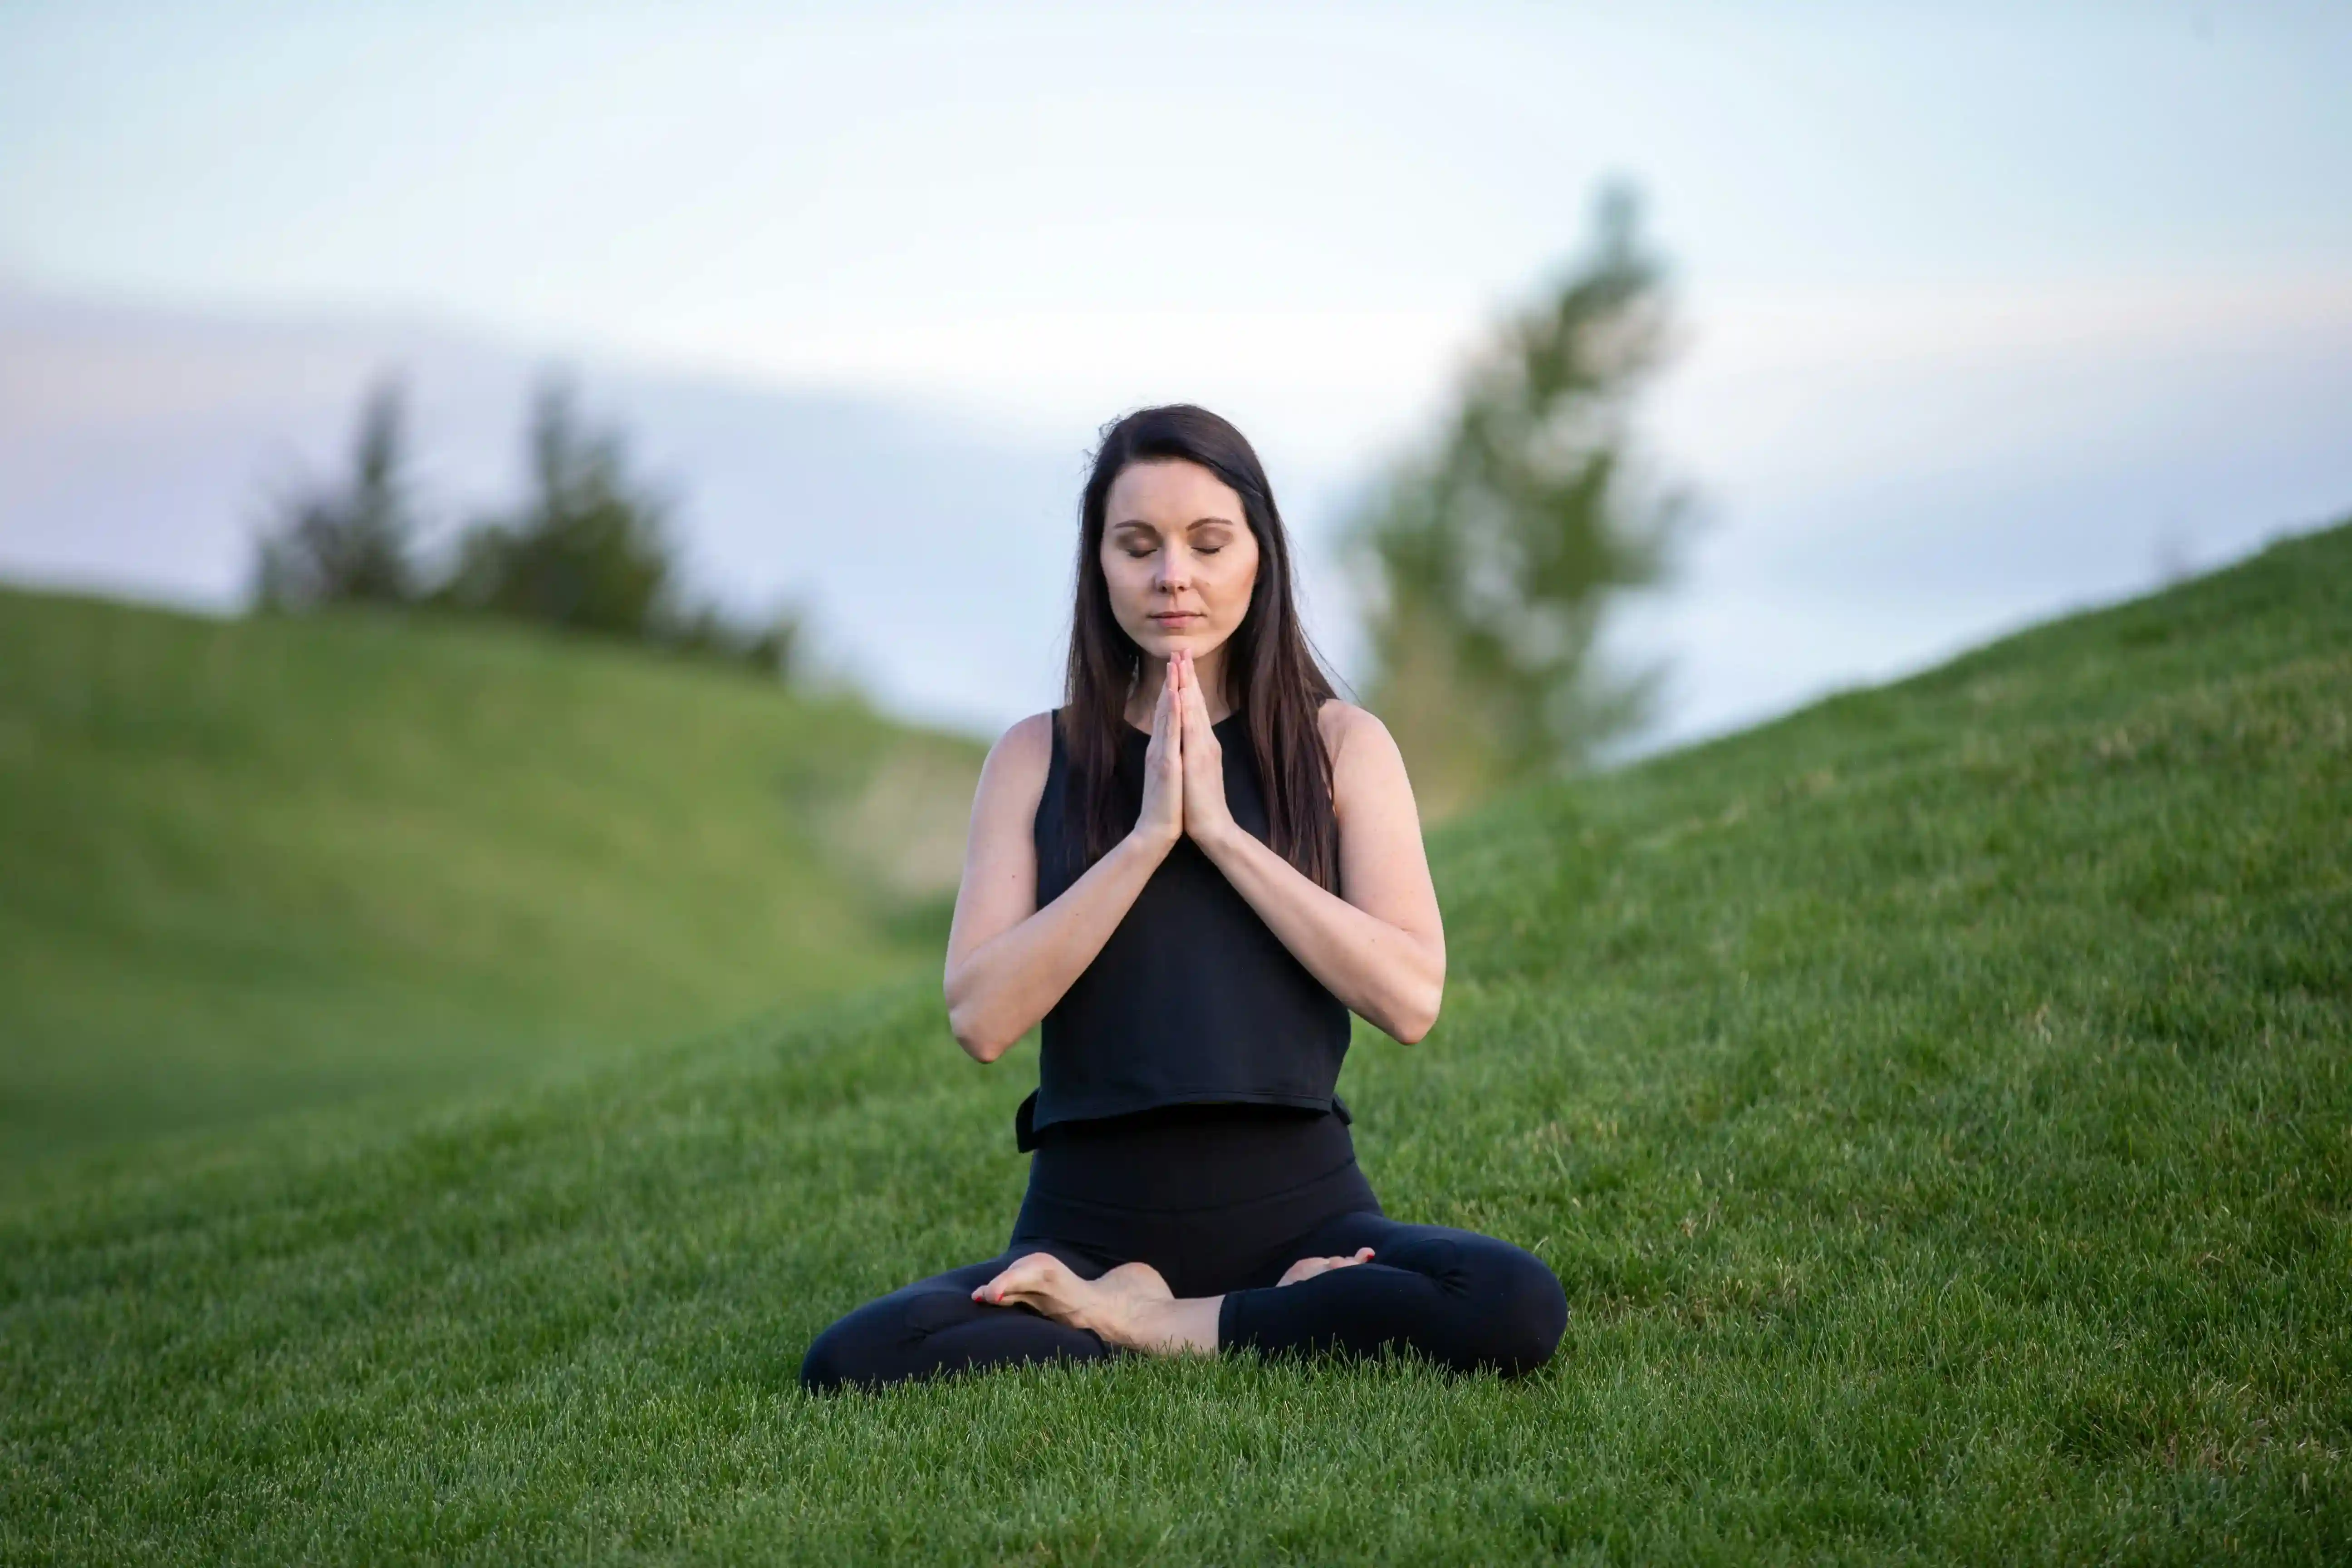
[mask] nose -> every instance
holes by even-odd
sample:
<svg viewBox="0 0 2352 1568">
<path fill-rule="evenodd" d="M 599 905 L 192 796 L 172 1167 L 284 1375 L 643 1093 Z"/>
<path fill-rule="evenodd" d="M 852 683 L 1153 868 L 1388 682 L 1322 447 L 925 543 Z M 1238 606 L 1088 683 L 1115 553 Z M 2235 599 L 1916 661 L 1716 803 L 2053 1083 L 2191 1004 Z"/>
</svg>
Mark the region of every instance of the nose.
<svg viewBox="0 0 2352 1568">
<path fill-rule="evenodd" d="M 1155 573 L 1155 586 L 1165 592 L 1178 592 L 1189 585 L 1189 552 L 1173 548 L 1162 548 L 1159 553 L 1159 561 Z"/>
</svg>

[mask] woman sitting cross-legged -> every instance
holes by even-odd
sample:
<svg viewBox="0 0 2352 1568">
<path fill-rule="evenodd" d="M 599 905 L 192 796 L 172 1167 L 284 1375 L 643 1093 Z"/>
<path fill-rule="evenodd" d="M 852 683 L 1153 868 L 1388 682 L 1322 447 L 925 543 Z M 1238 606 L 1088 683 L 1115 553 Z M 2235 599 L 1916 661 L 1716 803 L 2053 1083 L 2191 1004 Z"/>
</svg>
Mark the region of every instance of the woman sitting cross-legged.
<svg viewBox="0 0 2352 1568">
<path fill-rule="evenodd" d="M 1040 1085 L 1016 1115 L 1016 1147 L 1033 1152 L 1025 1197 L 1002 1255 L 919 1280 L 856 1309 L 808 1349 L 800 1376 L 814 1391 L 1023 1362 L 1117 1353 L 1402 1350 L 1457 1369 L 1524 1373 L 1551 1357 L 1566 1323 L 1562 1286 L 1541 1260 L 1517 1246 L 1467 1230 L 1389 1219 L 1355 1159 L 1346 1107 L 1333 1093 L 1355 1012 L 1403 1043 L 1421 1040 L 1438 1014 L 1444 964 L 1443 932 L 1411 789 L 1396 744 L 1376 717 L 1336 698 L 1297 619 L 1288 540 L 1257 457 L 1234 427 L 1202 409 L 1177 405 L 1131 414 L 1106 434 L 1085 490 L 1065 706 L 1014 724 L 984 763 L 947 952 L 945 988 L 952 1033 L 971 1057 L 991 1063 L 1042 1019 Z"/>
</svg>

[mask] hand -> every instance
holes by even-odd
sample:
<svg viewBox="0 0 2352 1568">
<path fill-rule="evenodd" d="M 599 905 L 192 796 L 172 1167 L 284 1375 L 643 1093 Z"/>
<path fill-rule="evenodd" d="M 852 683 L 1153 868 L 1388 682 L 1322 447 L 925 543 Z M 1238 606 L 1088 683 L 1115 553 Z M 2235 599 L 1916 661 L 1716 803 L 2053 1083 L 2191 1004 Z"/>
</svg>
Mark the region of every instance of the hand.
<svg viewBox="0 0 2352 1568">
<path fill-rule="evenodd" d="M 990 1305 L 1025 1305 L 1055 1321 L 1097 1332 L 1107 1343 L 1134 1349 L 1148 1348 L 1150 1338 L 1139 1322 L 1152 1306 L 1175 1300 L 1164 1279 L 1149 1263 L 1124 1263 L 1089 1282 L 1049 1252 L 1027 1253 L 972 1292 L 973 1300 Z"/>
<path fill-rule="evenodd" d="M 1311 1257 L 1299 1258 L 1287 1269 L 1277 1282 L 1278 1289 L 1336 1268 L 1352 1266 L 1370 1260 L 1374 1255 L 1374 1249 L 1369 1247 L 1360 1247 L 1352 1255 L 1342 1257 Z"/>
<path fill-rule="evenodd" d="M 1221 742 L 1215 735 L 1189 649 L 1177 649 L 1169 659 L 1171 683 L 1181 672 L 1177 701 L 1182 744 L 1182 830 L 1205 850 L 1237 829 L 1224 793 Z"/>
<path fill-rule="evenodd" d="M 1184 832 L 1184 760 L 1183 734 L 1176 689 L 1178 676 L 1175 661 L 1171 659 L 1153 711 L 1150 737 L 1146 752 L 1141 805 L 1135 833 L 1161 852 L 1172 847 Z"/>
</svg>

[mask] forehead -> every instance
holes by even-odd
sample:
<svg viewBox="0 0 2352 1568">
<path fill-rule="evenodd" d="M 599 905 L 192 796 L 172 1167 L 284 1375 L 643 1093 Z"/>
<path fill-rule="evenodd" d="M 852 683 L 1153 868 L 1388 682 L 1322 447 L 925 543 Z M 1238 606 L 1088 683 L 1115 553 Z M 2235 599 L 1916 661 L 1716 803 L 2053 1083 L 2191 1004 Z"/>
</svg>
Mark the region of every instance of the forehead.
<svg viewBox="0 0 2352 1568">
<path fill-rule="evenodd" d="M 1106 527 L 1116 527 L 1125 521 L 1139 521 L 1162 528 L 1186 527 L 1204 518 L 1221 518 L 1240 526 L 1244 521 L 1241 500 L 1234 490 L 1206 468 L 1185 459 L 1164 459 L 1130 463 L 1116 477 L 1106 500 Z"/>
</svg>

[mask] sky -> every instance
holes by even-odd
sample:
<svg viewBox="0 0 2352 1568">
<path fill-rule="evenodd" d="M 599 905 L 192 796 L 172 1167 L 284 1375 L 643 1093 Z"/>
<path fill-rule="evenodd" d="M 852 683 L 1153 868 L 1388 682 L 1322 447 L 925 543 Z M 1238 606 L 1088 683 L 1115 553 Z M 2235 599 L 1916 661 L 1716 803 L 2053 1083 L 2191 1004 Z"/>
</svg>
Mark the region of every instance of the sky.
<svg viewBox="0 0 2352 1568">
<path fill-rule="evenodd" d="M 1219 408 L 1254 437 L 1317 561 L 1346 500 L 1441 414 L 1465 354 L 1574 259 L 1601 181 L 1633 180 L 1675 290 L 1683 349 L 1644 408 L 1655 462 L 1701 496 L 1706 521 L 1676 591 L 1620 619 L 1626 657 L 1671 657 L 1682 671 L 1657 741 L 1702 734 L 1839 683 L 1892 674 L 2035 615 L 2127 592 L 2351 510 L 2352 152 L 2352 5 L 2143 4 L 1252 5 L 15 5 L 0 10 L 0 286 L 43 294 L 320 321 L 404 318 L 684 376 L 921 402 L 1016 447 L 1076 452 L 1118 410 L 1179 396 Z M 1004 720 L 1036 706 L 1038 674 L 1010 678 Z M 897 672 L 897 696 L 921 707 L 920 672 Z"/>
</svg>

